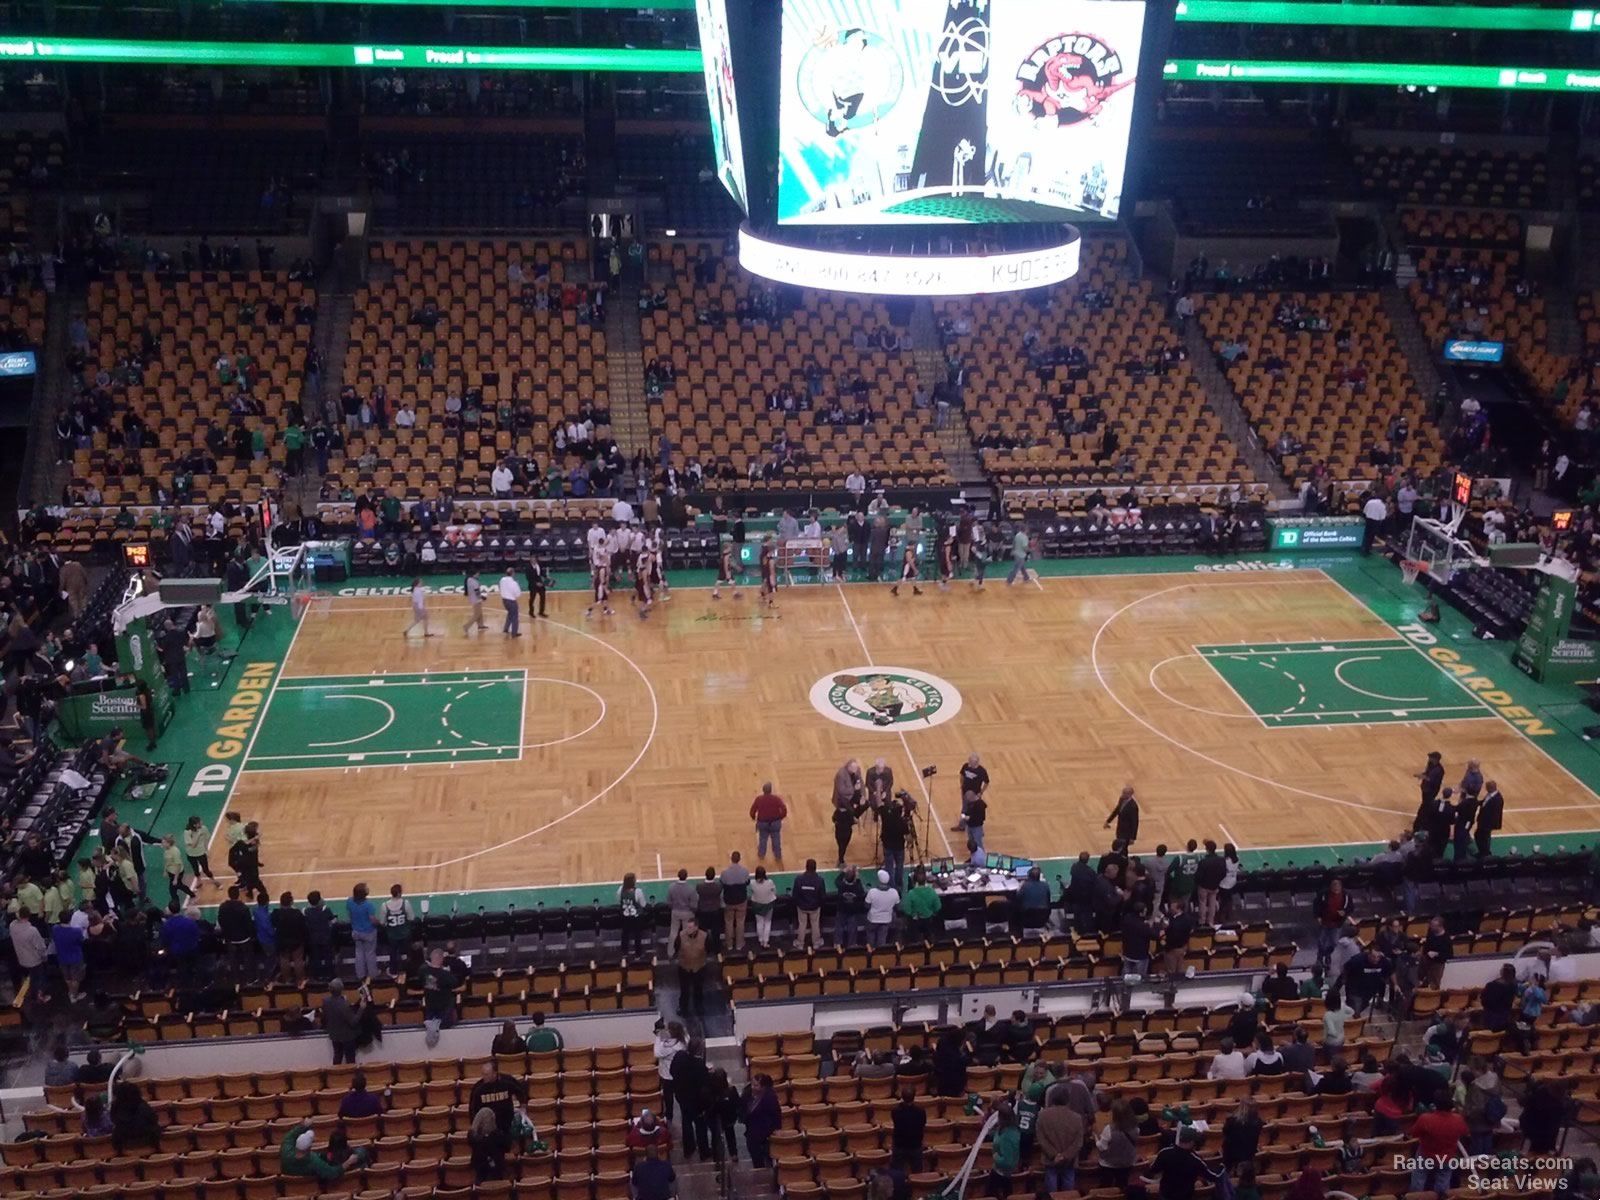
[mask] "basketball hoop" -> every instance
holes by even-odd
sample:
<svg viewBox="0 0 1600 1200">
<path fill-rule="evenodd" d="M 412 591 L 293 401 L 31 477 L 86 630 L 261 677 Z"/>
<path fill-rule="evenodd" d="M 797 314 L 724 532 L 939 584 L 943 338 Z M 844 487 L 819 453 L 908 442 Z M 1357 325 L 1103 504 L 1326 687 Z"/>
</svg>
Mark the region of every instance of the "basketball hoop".
<svg viewBox="0 0 1600 1200">
<path fill-rule="evenodd" d="M 1428 569 L 1427 564 L 1418 560 L 1404 559 L 1399 563 L 1402 580 L 1408 586 L 1416 583 L 1419 576 Z"/>
</svg>

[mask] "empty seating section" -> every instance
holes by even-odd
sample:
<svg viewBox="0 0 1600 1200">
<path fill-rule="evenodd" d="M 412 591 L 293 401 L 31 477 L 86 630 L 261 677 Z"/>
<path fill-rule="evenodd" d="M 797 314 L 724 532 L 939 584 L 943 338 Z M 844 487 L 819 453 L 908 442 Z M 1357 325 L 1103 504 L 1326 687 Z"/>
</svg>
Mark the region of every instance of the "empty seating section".
<svg viewBox="0 0 1600 1200">
<path fill-rule="evenodd" d="M 1548 204 L 1549 192 L 1546 155 L 1532 152 L 1471 150 L 1437 148 L 1356 147 L 1353 154 L 1364 191 L 1406 204 L 1501 208 L 1538 208 Z"/>
<path fill-rule="evenodd" d="M 797 996 L 861 994 L 936 988 L 958 989 L 1070 982 L 1121 976 L 1122 971 L 1120 935 L 979 938 L 937 943 L 913 942 L 873 949 L 769 950 L 723 958 L 724 978 L 732 1001 L 784 999 Z M 1197 970 L 1262 970 L 1293 958 L 1294 945 L 1270 946 L 1270 924 L 1247 925 L 1232 935 L 1202 931 L 1192 942 L 1185 963 Z"/>
<path fill-rule="evenodd" d="M 305 214 L 292 209 L 289 192 L 314 190 L 321 177 L 326 150 L 320 130 L 279 133 L 185 130 L 180 138 L 170 131 L 115 128 L 103 133 L 93 152 L 97 172 L 106 186 L 122 186 L 150 192 L 149 221 L 152 230 L 187 233 L 200 229 L 211 234 L 242 232 L 302 232 Z M 269 185 L 277 183 L 287 188 L 268 197 Z"/>
<path fill-rule="evenodd" d="M 11 296 L 0 295 L 0 350 L 28 348 L 41 349 L 44 345 L 46 318 L 46 294 L 43 290 L 24 284 Z"/>
<path fill-rule="evenodd" d="M 1489 628 L 1498 639 L 1509 640 L 1521 635 L 1532 611 L 1537 591 L 1537 581 L 1527 578 L 1530 572 L 1497 570 L 1489 567 L 1471 567 L 1452 573 L 1448 588 L 1456 603 L 1473 619 L 1474 625 Z"/>
<path fill-rule="evenodd" d="M 1398 210 L 1399 221 L 1408 241 L 1427 246 L 1453 245 L 1516 248 L 1522 240 L 1522 224 L 1520 218 L 1511 213 L 1500 211 L 1467 210 L 1409 205 Z"/>
<path fill-rule="evenodd" d="M 158 1153 L 141 1146 L 130 1155 L 115 1155 L 111 1138 L 81 1135 L 78 1113 L 54 1107 L 24 1114 L 24 1125 L 46 1136 L 3 1146 L 0 1194 L 66 1188 L 76 1195 L 153 1195 L 212 1200 L 318 1194 L 430 1194 L 470 1196 L 475 1179 L 468 1140 L 470 1098 L 485 1058 L 377 1062 L 301 1070 L 140 1081 L 164 1128 Z M 477 1192 L 549 1200 L 628 1200 L 627 1179 L 632 1153 L 623 1142 L 630 1122 L 645 1109 L 662 1112 L 662 1088 L 651 1043 L 497 1056 L 500 1072 L 518 1078 L 528 1092 L 530 1117 L 548 1150 L 511 1157 L 512 1178 Z M 371 1165 L 340 1180 L 336 1189 L 302 1178 L 278 1175 L 278 1148 L 291 1127 L 309 1123 L 320 1148 L 337 1124 L 343 1124 L 352 1146 L 370 1149 Z M 384 1111 L 377 1116 L 341 1119 L 335 1115 L 358 1070 L 366 1076 L 368 1091 L 383 1095 Z M 73 1087 L 47 1089 L 47 1100 L 59 1106 L 72 1103 Z"/>
<path fill-rule="evenodd" d="M 956 333 L 953 347 L 971 364 L 963 391 L 967 425 L 986 472 L 1003 487 L 1249 482 L 1254 477 L 1224 433 L 1187 361 L 1163 364 L 1164 374 L 1144 373 L 1146 363 L 1183 339 L 1164 317 L 1162 304 L 1149 282 L 1127 278 L 1127 245 L 1119 239 L 1096 239 L 1084 243 L 1084 267 L 1074 283 L 1052 290 L 1048 307 L 1039 307 L 1017 295 L 937 301 L 936 316 L 970 321 L 970 333 Z M 1087 367 L 1055 366 L 1046 378 L 1028 363 L 1032 334 L 1041 349 L 1083 349 Z M 1110 461 L 1100 461 L 1104 425 L 1114 428 L 1121 446 Z M 1070 417 L 1085 429 L 1068 435 L 1063 423 Z M 1090 292 L 1100 293 L 1103 309 L 1085 302 Z M 1131 458 L 1131 470 L 1116 468 L 1125 455 Z"/>
<path fill-rule="evenodd" d="M 623 181 L 645 193 L 660 193 L 665 205 L 665 227 L 705 233 L 725 231 L 737 225 L 741 212 L 716 177 L 702 178 L 701 172 L 715 159 L 709 139 L 685 134 L 669 135 L 623 135 L 618 138 L 619 170 Z M 703 116 L 706 103 L 702 92 L 698 99 L 699 111 Z"/>
<path fill-rule="evenodd" d="M 726 260 L 717 260 L 714 283 L 696 284 L 688 245 L 674 242 L 661 252 L 676 276 L 666 291 L 666 305 L 642 317 L 643 358 L 670 361 L 676 378 L 651 399 L 651 431 L 666 433 L 685 461 L 698 458 L 705 465 L 707 488 L 749 488 L 745 474 L 752 463 L 766 464 L 781 433 L 799 458 L 765 486 L 795 491 L 841 487 L 853 469 L 888 486 L 948 485 L 953 482 L 935 436 L 930 409 L 916 409 L 911 398 L 919 382 L 911 350 L 858 349 L 853 337 L 891 325 L 882 301 L 807 292 L 800 306 L 772 323 L 737 320 L 735 311 L 754 294 L 752 278 Z M 766 397 L 784 384 L 805 395 L 804 370 L 814 363 L 827 377 L 811 408 L 792 412 L 768 411 Z M 866 382 L 872 424 L 837 426 L 818 423 L 820 409 L 837 397 L 850 413 L 857 409 L 848 385 L 857 375 Z M 738 480 L 714 478 L 719 468 L 730 468 Z M 710 246 L 700 246 L 694 253 L 716 254 Z"/>
<path fill-rule="evenodd" d="M 27 191 L 32 183 L 43 180 L 59 181 L 66 158 L 64 134 L 19 130 L 2 130 L 0 134 L 0 245 L 15 241 L 24 243 L 30 234 Z"/>
<path fill-rule="evenodd" d="M 396 171 L 373 170 L 373 184 L 383 194 L 377 202 L 378 219 L 405 229 L 480 231 L 577 226 L 583 217 L 578 199 L 583 187 L 581 138 L 560 134 L 542 133 L 513 136 L 475 135 L 432 136 L 381 134 L 368 139 L 366 148 L 369 165 L 389 159 L 404 162 Z"/>
<path fill-rule="evenodd" d="M 115 113 L 252 114 L 288 114 L 308 116 L 324 112 L 327 102 L 314 72 L 291 69 L 256 69 L 247 74 L 233 74 L 225 69 L 197 71 L 170 70 L 132 77 L 110 76 L 107 81 L 107 110 Z M 151 28 L 141 30 L 141 37 L 186 36 L 180 27 L 166 36 Z M 145 7 L 144 15 L 155 11 Z"/>
<path fill-rule="evenodd" d="M 1395 465 L 1412 468 L 1424 477 L 1442 464 L 1441 444 L 1382 307 L 1380 297 L 1374 292 L 1299 294 L 1263 292 L 1248 294 L 1218 294 L 1205 298 L 1197 314 L 1212 345 L 1218 350 L 1237 338 L 1248 351 L 1225 369 L 1259 438 L 1271 445 L 1286 430 L 1303 446 L 1301 453 L 1284 456 L 1284 474 L 1293 481 L 1318 460 L 1324 461 L 1333 479 L 1375 479 L 1379 471 L 1369 458 L 1374 446 L 1386 446 L 1389 420 L 1404 414 L 1411 432 L 1403 448 L 1395 451 Z M 1274 322 L 1283 302 L 1299 303 L 1301 310 L 1327 319 L 1330 328 L 1323 332 L 1283 328 Z M 1336 340 L 1346 331 L 1350 338 L 1349 350 L 1337 350 Z"/>
<path fill-rule="evenodd" d="M 558 1015 L 642 1010 L 654 1006 L 654 960 L 622 958 L 604 962 L 586 961 L 475 972 L 457 995 L 457 1012 L 462 1020 L 517 1020 L 541 1011 Z M 273 1033 L 295 1023 L 301 1013 L 318 1008 L 327 994 L 327 985 L 311 982 L 304 984 L 272 984 L 240 988 L 236 1004 L 220 1014 L 180 1010 L 181 994 L 168 990 L 143 990 L 120 997 L 125 1027 L 118 1041 L 189 1041 L 197 1038 L 254 1036 Z M 378 979 L 370 985 L 379 1021 L 388 1026 L 420 1026 L 424 1020 L 420 994 L 391 979 Z"/>
<path fill-rule="evenodd" d="M 575 287 L 587 249 L 581 238 L 558 243 L 507 241 L 385 241 L 371 246 L 371 257 L 389 280 L 370 283 L 358 294 L 341 378 L 367 397 L 377 384 L 386 388 L 392 415 L 402 403 L 415 405 L 415 428 L 350 430 L 344 450 L 330 462 L 331 482 L 358 491 L 391 490 L 409 499 L 437 496 L 441 487 L 467 495 L 489 496 L 489 476 L 497 461 L 509 454 L 536 455 L 547 466 L 554 422 L 577 419 L 583 405 L 603 414 L 608 407 L 605 331 L 579 321 L 575 304 L 559 304 L 562 289 Z M 475 389 L 481 392 L 482 408 L 447 420 L 446 399 L 453 394 L 464 402 Z M 532 296 L 547 290 L 553 301 L 548 311 L 537 310 Z M 431 328 L 417 317 L 431 304 L 439 316 Z M 508 273 L 514 263 L 523 274 L 521 286 L 513 286 Z M 362 469 L 360 459 L 370 451 L 377 461 Z M 511 407 L 521 410 L 520 425 Z"/>
</svg>

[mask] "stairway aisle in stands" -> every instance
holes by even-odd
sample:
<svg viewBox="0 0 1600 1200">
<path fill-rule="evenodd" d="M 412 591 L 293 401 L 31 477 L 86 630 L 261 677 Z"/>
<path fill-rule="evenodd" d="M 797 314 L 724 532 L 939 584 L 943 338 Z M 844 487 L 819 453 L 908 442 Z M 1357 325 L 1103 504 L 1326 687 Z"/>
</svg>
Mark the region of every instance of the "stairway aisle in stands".
<svg viewBox="0 0 1600 1200">
<path fill-rule="evenodd" d="M 82 296 L 57 291 L 48 304 L 45 342 L 39 355 L 36 403 L 30 419 L 28 475 L 24 479 L 32 503 L 55 503 L 69 475 L 70 463 L 56 464 L 56 446 L 53 428 L 57 415 L 71 400 L 71 378 L 66 363 L 67 330 L 73 317 L 84 316 L 86 306 Z"/>
<path fill-rule="evenodd" d="M 1184 324 L 1182 333 L 1195 378 L 1201 383 L 1208 401 L 1228 436 L 1232 440 L 1258 480 L 1267 482 L 1274 497 L 1282 499 L 1291 497 L 1292 491 L 1250 427 L 1249 417 L 1232 385 L 1217 365 L 1215 354 L 1197 320 L 1192 319 Z"/>
<path fill-rule="evenodd" d="M 1553 284 L 1544 288 L 1541 294 L 1544 300 L 1547 325 L 1546 347 L 1553 354 L 1574 358 L 1582 352 L 1583 338 L 1576 311 L 1574 294 L 1566 284 Z"/>
<path fill-rule="evenodd" d="M 1431 398 L 1443 380 L 1427 338 L 1407 295 L 1399 286 L 1386 286 L 1380 289 L 1380 302 L 1390 322 L 1397 343 L 1405 356 L 1408 366 L 1422 396 Z"/>
<path fill-rule="evenodd" d="M 323 367 L 320 396 L 304 396 L 302 404 L 309 420 L 320 414 L 324 420 L 336 425 L 340 419 L 338 400 L 354 311 L 354 299 L 352 293 L 333 290 L 331 271 L 325 278 L 325 287 L 319 289 L 316 323 L 313 332 L 313 344 L 322 357 Z"/>
<path fill-rule="evenodd" d="M 970 438 L 963 415 L 957 410 L 952 410 L 949 426 L 936 432 L 940 447 L 952 474 L 970 503 L 987 500 L 991 490 Z M 945 378 L 946 367 L 931 301 L 921 297 L 914 304 L 909 326 L 915 367 L 919 383 L 931 390 Z"/>
<path fill-rule="evenodd" d="M 629 459 L 636 450 L 642 450 L 653 459 L 655 451 L 652 439 L 642 360 L 643 346 L 638 303 L 641 284 L 625 271 L 619 285 L 607 292 L 606 354 L 612 434 Z"/>
<path fill-rule="evenodd" d="M 1600 211 L 1580 211 L 1578 215 L 1577 252 L 1573 256 L 1576 262 L 1575 277 L 1572 282 L 1573 288 L 1580 292 L 1600 291 Z"/>
</svg>

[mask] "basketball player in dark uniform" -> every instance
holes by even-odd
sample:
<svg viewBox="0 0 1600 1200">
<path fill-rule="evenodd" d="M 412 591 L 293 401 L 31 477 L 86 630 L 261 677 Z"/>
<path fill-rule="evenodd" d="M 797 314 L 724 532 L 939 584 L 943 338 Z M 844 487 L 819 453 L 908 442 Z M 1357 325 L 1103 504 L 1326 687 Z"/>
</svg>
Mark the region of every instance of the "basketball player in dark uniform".
<svg viewBox="0 0 1600 1200">
<path fill-rule="evenodd" d="M 651 577 L 650 581 L 652 593 L 663 601 L 670 600 L 670 587 L 666 581 L 664 572 L 665 554 L 663 533 L 659 525 L 650 530 L 646 537 L 645 546 L 651 557 Z"/>
<path fill-rule="evenodd" d="M 547 616 L 545 611 L 548 583 L 548 574 L 535 555 L 530 557 L 526 570 L 528 609 L 528 614 L 530 618 Z"/>
<path fill-rule="evenodd" d="M 596 606 L 600 606 L 604 615 L 615 615 L 613 610 L 609 607 L 611 557 L 610 548 L 603 542 L 597 545 L 591 559 L 591 570 L 593 598 L 585 613 L 586 618 L 591 616 Z"/>
<path fill-rule="evenodd" d="M 733 594 L 736 599 L 741 595 L 740 586 L 742 579 L 742 564 L 739 563 L 736 545 L 730 536 L 724 535 L 720 543 L 719 566 L 718 575 L 713 587 L 712 599 L 720 599 L 720 590 L 725 585 L 733 588 Z"/>
<path fill-rule="evenodd" d="M 647 547 L 639 552 L 634 568 L 634 589 L 641 619 L 646 618 L 653 604 L 653 585 L 654 565 L 652 552 Z"/>
<path fill-rule="evenodd" d="M 939 530 L 938 554 L 939 572 L 939 590 L 948 591 L 954 572 L 955 547 L 954 540 L 947 525 Z"/>
<path fill-rule="evenodd" d="M 761 595 L 768 607 L 775 607 L 777 563 L 777 547 L 774 535 L 768 534 L 762 541 L 760 547 Z"/>
<path fill-rule="evenodd" d="M 913 536 L 907 533 L 902 556 L 902 573 L 899 581 L 891 586 L 891 594 L 898 597 L 900 583 L 911 582 L 915 596 L 923 594 L 917 582 L 920 573 L 916 555 L 916 544 Z"/>
</svg>

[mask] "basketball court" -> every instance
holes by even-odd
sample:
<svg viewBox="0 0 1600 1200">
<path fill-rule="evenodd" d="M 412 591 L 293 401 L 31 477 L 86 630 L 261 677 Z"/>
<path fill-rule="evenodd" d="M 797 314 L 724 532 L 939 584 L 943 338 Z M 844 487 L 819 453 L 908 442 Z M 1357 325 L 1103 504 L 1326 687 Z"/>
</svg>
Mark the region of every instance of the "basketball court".
<svg viewBox="0 0 1600 1200">
<path fill-rule="evenodd" d="M 956 771 L 976 751 L 992 775 L 988 847 L 1044 860 L 1104 846 L 1103 821 L 1123 784 L 1137 786 L 1144 816 L 1138 847 L 1210 837 L 1245 849 L 1368 842 L 1396 835 L 1416 810 L 1414 773 L 1437 748 L 1453 781 L 1472 757 L 1507 795 L 1507 833 L 1568 833 L 1596 827 L 1600 803 L 1585 782 L 1592 750 L 1548 714 L 1568 700 L 1513 672 L 1500 646 L 1473 645 L 1453 613 L 1429 635 L 1411 621 L 1423 597 L 1386 564 L 1349 562 L 1324 569 L 1198 569 L 1178 560 L 1159 573 L 1052 575 L 1027 584 L 890 597 L 887 585 L 785 587 L 777 609 L 683 585 L 645 621 L 624 604 L 615 618 L 585 620 L 586 593 L 552 592 L 549 621 L 524 621 L 522 639 L 461 630 L 467 612 L 458 594 L 430 598 L 432 638 L 405 637 L 410 602 L 397 586 L 317 593 L 298 621 L 285 606 L 249 637 L 242 657 L 280 661 L 224 793 L 190 801 L 176 787 L 158 817 L 162 828 L 196 811 L 216 830 L 223 808 L 262 823 L 265 873 L 272 887 L 343 895 L 360 879 L 379 891 L 398 880 L 412 893 L 484 893 L 539 886 L 610 884 L 631 870 L 647 881 L 724 865 L 731 849 L 754 852 L 749 802 L 767 780 L 788 800 L 784 866 L 834 862 L 830 783 L 841 761 L 884 759 L 921 805 L 928 854 L 958 850 Z M 859 826 L 850 861 L 872 859 L 872 826 Z"/>
</svg>

